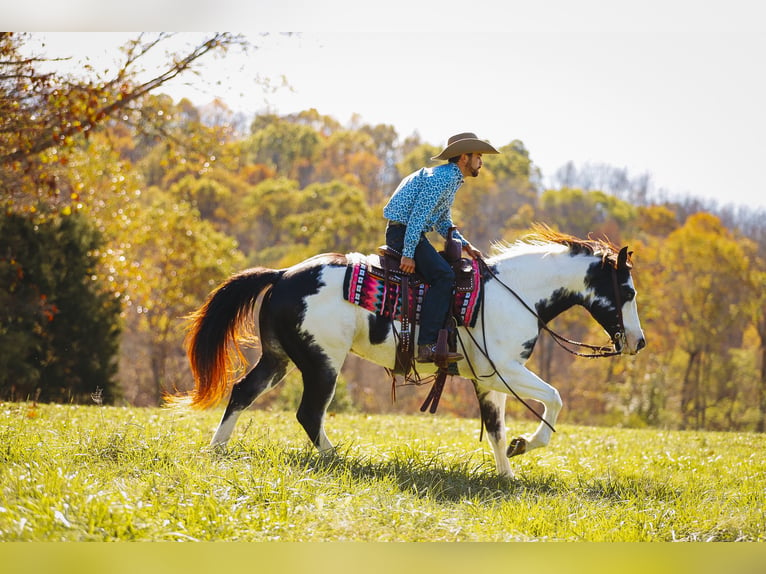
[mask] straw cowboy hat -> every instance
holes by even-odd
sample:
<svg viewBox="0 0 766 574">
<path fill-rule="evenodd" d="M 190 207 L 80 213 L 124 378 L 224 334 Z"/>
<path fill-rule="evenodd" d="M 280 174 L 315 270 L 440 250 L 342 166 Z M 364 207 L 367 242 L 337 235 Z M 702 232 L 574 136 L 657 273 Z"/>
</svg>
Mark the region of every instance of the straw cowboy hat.
<svg viewBox="0 0 766 574">
<path fill-rule="evenodd" d="M 453 157 L 468 153 L 498 154 L 501 153 L 486 141 L 478 139 L 475 133 L 466 132 L 452 136 L 448 140 L 447 145 L 438 155 L 431 158 L 433 160 L 447 160 Z"/>
</svg>

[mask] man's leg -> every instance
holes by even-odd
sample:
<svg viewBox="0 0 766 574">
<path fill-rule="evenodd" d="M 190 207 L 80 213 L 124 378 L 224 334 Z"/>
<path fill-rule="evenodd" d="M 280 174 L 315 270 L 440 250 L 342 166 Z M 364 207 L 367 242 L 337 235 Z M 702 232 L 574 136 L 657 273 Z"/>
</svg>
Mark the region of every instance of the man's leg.
<svg viewBox="0 0 766 574">
<path fill-rule="evenodd" d="M 421 313 L 421 322 L 418 340 L 417 362 L 434 362 L 436 355 L 436 346 L 439 330 L 443 328 L 447 318 L 452 301 L 455 278 L 454 270 L 423 235 L 416 249 L 415 256 L 416 267 L 429 284 L 429 288 L 424 297 Z M 458 362 L 464 357 L 457 353 L 448 351 L 445 358 L 447 362 Z"/>
<path fill-rule="evenodd" d="M 443 257 L 436 250 L 423 235 L 415 251 L 416 270 L 425 278 L 430 287 L 424 297 L 421 313 L 421 322 L 418 340 L 419 345 L 436 344 L 438 332 L 444 325 L 450 307 L 455 277 L 453 270 Z"/>
</svg>

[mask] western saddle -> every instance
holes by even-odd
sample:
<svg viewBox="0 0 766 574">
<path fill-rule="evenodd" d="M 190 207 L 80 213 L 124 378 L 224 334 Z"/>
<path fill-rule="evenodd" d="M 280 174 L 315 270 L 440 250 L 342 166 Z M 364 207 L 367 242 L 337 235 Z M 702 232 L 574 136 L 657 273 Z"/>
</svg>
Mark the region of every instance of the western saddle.
<svg viewBox="0 0 766 574">
<path fill-rule="evenodd" d="M 411 275 L 400 270 L 401 253 L 386 244 L 378 248 L 378 253 L 369 257 L 369 273 L 382 279 L 388 286 L 400 286 L 401 332 L 395 334 L 397 341 L 396 362 L 394 370 L 387 369 L 393 380 L 392 392 L 395 396 L 395 374 L 402 374 L 408 382 L 419 384 L 422 382 L 415 366 L 415 351 L 414 336 L 416 305 L 410 305 L 411 291 L 427 281 L 417 271 Z M 429 408 L 431 413 L 435 413 L 447 375 L 457 374 L 456 363 L 447 363 L 446 358 L 448 351 L 456 352 L 456 327 L 460 319 L 450 312 L 444 327 L 439 332 L 436 348 L 435 360 L 438 370 L 430 393 L 421 407 L 421 412 Z M 440 253 L 452 267 L 456 278 L 454 289 L 458 292 L 466 293 L 472 292 L 478 288 L 479 279 L 475 277 L 471 261 L 462 257 L 462 244 L 452 236 L 456 228 L 452 227 L 448 232 L 444 248 Z"/>
</svg>

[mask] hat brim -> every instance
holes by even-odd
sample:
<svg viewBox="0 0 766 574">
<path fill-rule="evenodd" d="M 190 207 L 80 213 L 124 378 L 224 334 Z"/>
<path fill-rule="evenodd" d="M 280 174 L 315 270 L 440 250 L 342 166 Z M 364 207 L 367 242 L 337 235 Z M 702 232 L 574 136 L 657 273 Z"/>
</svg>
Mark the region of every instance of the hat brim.
<svg viewBox="0 0 766 574">
<path fill-rule="evenodd" d="M 499 151 L 486 141 L 474 138 L 467 138 L 453 142 L 442 150 L 438 155 L 431 158 L 433 160 L 448 160 L 453 157 L 468 153 L 499 154 Z"/>
</svg>

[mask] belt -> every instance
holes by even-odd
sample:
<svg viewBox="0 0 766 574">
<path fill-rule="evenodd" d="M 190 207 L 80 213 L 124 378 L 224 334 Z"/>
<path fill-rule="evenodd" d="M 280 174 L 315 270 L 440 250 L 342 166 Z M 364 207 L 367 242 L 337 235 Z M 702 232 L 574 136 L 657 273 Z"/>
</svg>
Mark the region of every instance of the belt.
<svg viewBox="0 0 766 574">
<path fill-rule="evenodd" d="M 388 226 L 393 227 L 401 226 L 405 226 L 406 228 L 406 224 L 399 222 L 391 220 L 388 221 Z"/>
</svg>

